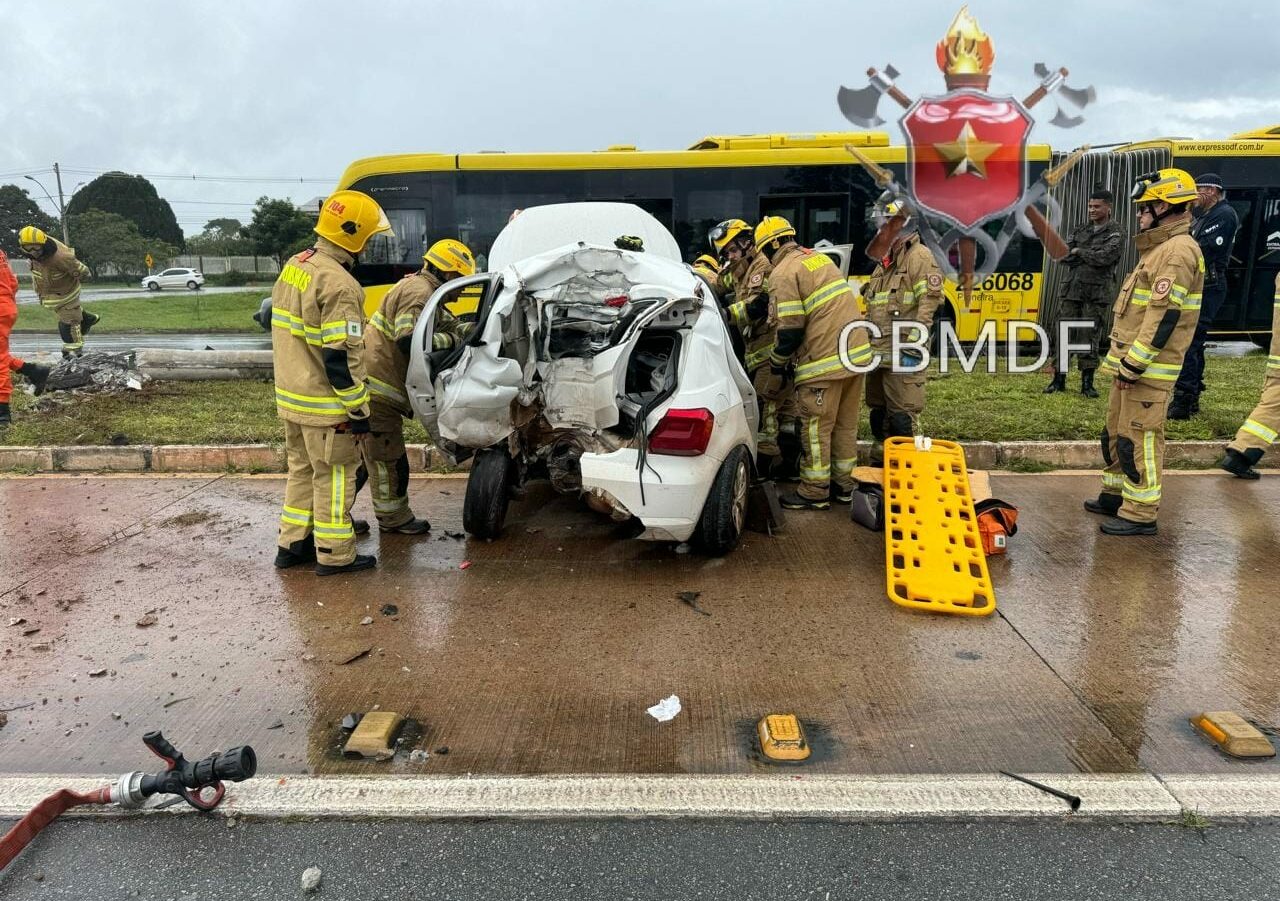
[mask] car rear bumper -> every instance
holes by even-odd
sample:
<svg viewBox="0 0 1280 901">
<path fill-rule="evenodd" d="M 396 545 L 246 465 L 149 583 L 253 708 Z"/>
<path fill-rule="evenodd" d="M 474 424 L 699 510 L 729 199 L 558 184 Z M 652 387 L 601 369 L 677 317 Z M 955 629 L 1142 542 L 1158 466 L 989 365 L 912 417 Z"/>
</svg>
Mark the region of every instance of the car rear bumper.
<svg viewBox="0 0 1280 901">
<path fill-rule="evenodd" d="M 585 490 L 595 489 L 605 492 L 641 521 L 646 531 L 638 537 L 648 540 L 687 541 L 697 528 L 707 496 L 723 460 L 708 453 L 694 458 L 647 454 L 642 480 L 638 464 L 639 455 L 636 449 L 621 449 L 607 454 L 584 453 L 581 458 L 582 483 Z"/>
</svg>

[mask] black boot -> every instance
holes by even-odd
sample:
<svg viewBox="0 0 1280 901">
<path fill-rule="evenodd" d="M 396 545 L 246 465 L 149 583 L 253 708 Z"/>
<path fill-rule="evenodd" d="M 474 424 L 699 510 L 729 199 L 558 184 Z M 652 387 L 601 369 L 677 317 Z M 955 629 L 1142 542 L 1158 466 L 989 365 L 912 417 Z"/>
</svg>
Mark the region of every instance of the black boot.
<svg viewBox="0 0 1280 901">
<path fill-rule="evenodd" d="M 1099 394 L 1094 385 L 1094 376 L 1095 370 L 1091 369 L 1081 370 L 1081 393 L 1084 397 L 1091 398 L 1098 398 Z"/>
<path fill-rule="evenodd" d="M 1060 392 L 1064 392 L 1067 390 L 1066 379 L 1066 375 L 1063 371 L 1054 375 L 1052 381 L 1043 389 L 1043 393 L 1048 394 Z"/>
<path fill-rule="evenodd" d="M 306 563 L 314 563 L 316 559 L 316 552 L 313 535 L 297 541 L 286 547 L 278 547 L 277 553 L 274 563 L 275 568 L 284 569 Z"/>
<path fill-rule="evenodd" d="M 1228 448 L 1224 457 L 1218 464 L 1220 468 L 1242 479 L 1251 480 L 1258 480 L 1261 474 L 1253 467 L 1261 457 L 1263 452 L 1259 449 L 1251 448 L 1242 453 L 1232 448 Z"/>
<path fill-rule="evenodd" d="M 33 386 L 35 395 L 40 396 L 45 389 L 46 384 L 51 371 L 51 367 L 28 362 L 23 364 L 19 371 Z"/>
<path fill-rule="evenodd" d="M 1099 494 L 1098 499 L 1084 501 L 1084 509 L 1091 513 L 1110 516 L 1115 516 L 1122 505 L 1122 495 L 1103 492 Z"/>
<path fill-rule="evenodd" d="M 350 563 L 343 565 L 316 564 L 315 570 L 316 576 L 328 576 L 361 571 L 375 567 L 377 562 L 375 555 L 357 555 Z"/>
<path fill-rule="evenodd" d="M 10 425 L 12 421 L 9 402 L 0 402 L 0 427 L 4 427 Z"/>
<path fill-rule="evenodd" d="M 353 532 L 358 536 L 363 536 L 370 533 L 370 525 L 367 519 L 358 519 L 353 517 L 352 520 Z"/>
<path fill-rule="evenodd" d="M 100 321 L 101 317 L 97 314 L 86 311 L 82 311 L 81 331 L 82 335 L 88 335 L 90 329 Z"/>
<path fill-rule="evenodd" d="M 1134 522 L 1118 516 L 1100 523 L 1100 531 L 1107 535 L 1127 537 L 1153 535 L 1157 534 L 1157 526 L 1156 522 L 1144 523 Z"/>
<path fill-rule="evenodd" d="M 1183 421 L 1190 419 L 1193 414 L 1192 406 L 1195 401 L 1192 395 L 1176 391 L 1169 404 L 1167 412 L 1167 419 Z"/>
<path fill-rule="evenodd" d="M 431 528 L 429 521 L 425 519 L 412 518 L 408 521 L 398 526 L 390 527 L 379 526 L 380 532 L 408 535 L 420 535 L 428 533 Z"/>
</svg>

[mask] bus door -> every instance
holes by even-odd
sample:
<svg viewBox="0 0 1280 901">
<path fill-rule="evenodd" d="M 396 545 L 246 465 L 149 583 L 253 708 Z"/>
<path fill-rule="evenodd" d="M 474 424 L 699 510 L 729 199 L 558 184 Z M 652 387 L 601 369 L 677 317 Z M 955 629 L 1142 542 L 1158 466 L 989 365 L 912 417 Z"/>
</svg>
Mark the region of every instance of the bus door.
<svg viewBox="0 0 1280 901">
<path fill-rule="evenodd" d="M 1280 189 L 1273 188 L 1261 193 L 1256 214 L 1253 218 L 1256 232 L 1252 253 L 1253 266 L 1248 285 L 1247 311 L 1242 318 L 1242 328 L 1250 332 L 1254 342 L 1266 348 L 1269 344 L 1277 275 L 1280 271 Z M 1247 258 L 1249 245 L 1237 240 L 1232 256 L 1243 256 Z"/>
<path fill-rule="evenodd" d="M 836 245 L 846 244 L 849 240 L 849 195 L 845 193 L 826 194 L 788 195 L 767 195 L 759 197 L 759 210 L 761 218 L 772 215 L 785 217 L 796 229 L 798 243 L 811 248 L 821 239 Z"/>
<path fill-rule="evenodd" d="M 1254 247 L 1259 230 L 1259 218 L 1263 192 L 1258 190 L 1240 190 L 1227 188 L 1228 201 L 1237 213 L 1240 224 L 1234 239 L 1234 244 L 1227 268 L 1227 295 L 1212 325 L 1215 334 L 1239 333 L 1247 330 L 1250 316 L 1251 274 L 1257 256 Z M 1268 323 L 1270 312 L 1270 300 L 1268 295 Z"/>
</svg>

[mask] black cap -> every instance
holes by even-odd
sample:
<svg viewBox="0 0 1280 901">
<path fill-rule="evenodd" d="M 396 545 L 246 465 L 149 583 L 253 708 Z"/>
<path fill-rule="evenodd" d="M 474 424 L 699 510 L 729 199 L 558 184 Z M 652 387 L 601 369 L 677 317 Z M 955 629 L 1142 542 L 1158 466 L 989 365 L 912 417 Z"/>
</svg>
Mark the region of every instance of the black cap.
<svg viewBox="0 0 1280 901">
<path fill-rule="evenodd" d="M 1103 187 L 1099 186 L 1092 191 L 1089 196 L 1089 200 L 1100 200 L 1110 204 L 1114 204 L 1114 194 L 1109 190 Z"/>
<path fill-rule="evenodd" d="M 1216 188 L 1220 191 L 1225 191 L 1224 185 L 1220 176 L 1215 173 L 1207 173 L 1196 177 L 1196 187 L 1211 187 Z"/>
</svg>

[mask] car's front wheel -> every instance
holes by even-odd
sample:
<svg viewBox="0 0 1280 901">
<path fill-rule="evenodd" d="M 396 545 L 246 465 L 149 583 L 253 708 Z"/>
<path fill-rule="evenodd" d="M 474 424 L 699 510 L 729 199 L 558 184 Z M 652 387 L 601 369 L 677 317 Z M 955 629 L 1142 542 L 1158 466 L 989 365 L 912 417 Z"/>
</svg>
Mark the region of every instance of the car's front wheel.
<svg viewBox="0 0 1280 901">
<path fill-rule="evenodd" d="M 476 538 L 491 539 L 498 537 L 502 531 L 508 507 L 514 475 L 514 468 L 510 455 L 503 449 L 491 448 L 480 452 L 473 461 L 464 498 L 463 521 L 465 531 Z"/>
<path fill-rule="evenodd" d="M 749 453 L 745 447 L 739 446 L 730 453 L 719 469 L 705 503 L 697 530 L 698 542 L 710 555 L 719 556 L 729 553 L 737 546 L 745 523 L 751 474 Z"/>
<path fill-rule="evenodd" d="M 198 290 L 200 286 L 195 280 L 191 280 L 187 282 L 187 288 L 190 290 Z"/>
<path fill-rule="evenodd" d="M 147 287 L 149 291 L 160 291 L 160 286 L 158 281 L 152 281 L 148 282 Z"/>
</svg>

